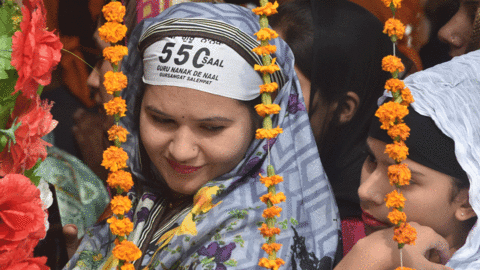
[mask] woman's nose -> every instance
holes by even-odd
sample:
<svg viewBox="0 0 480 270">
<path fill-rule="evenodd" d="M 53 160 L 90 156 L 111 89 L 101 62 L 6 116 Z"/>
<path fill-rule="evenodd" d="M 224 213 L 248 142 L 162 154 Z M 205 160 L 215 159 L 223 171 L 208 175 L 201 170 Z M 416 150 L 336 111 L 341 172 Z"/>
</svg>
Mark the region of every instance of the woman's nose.
<svg viewBox="0 0 480 270">
<path fill-rule="evenodd" d="M 462 31 L 465 31 L 464 27 L 468 27 L 468 21 L 466 26 L 464 20 L 468 19 L 463 16 L 458 12 L 438 31 L 438 37 L 441 41 L 450 45 L 454 47 L 458 48 L 462 46 L 464 42 L 462 38 Z"/>
<path fill-rule="evenodd" d="M 180 127 L 175 134 L 169 145 L 169 151 L 171 156 L 178 162 L 187 162 L 197 157 L 199 151 L 199 147 L 196 143 L 195 135 L 192 133 L 188 127 Z"/>
<path fill-rule="evenodd" d="M 372 203 L 378 205 L 384 204 L 384 198 L 386 194 L 393 190 L 393 186 L 390 186 L 386 171 L 376 170 L 371 174 L 367 176 L 366 175 L 366 179 L 362 179 L 360 185 L 358 189 L 358 193 L 361 203 Z"/>
</svg>

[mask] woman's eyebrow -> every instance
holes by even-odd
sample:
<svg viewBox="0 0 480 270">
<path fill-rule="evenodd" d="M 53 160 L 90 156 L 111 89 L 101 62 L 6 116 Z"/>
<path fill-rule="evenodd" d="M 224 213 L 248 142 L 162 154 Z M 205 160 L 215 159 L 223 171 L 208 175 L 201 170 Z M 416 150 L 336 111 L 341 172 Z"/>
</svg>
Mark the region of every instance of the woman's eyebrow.
<svg viewBox="0 0 480 270">
<path fill-rule="evenodd" d="M 234 120 L 225 117 L 217 116 L 212 116 L 214 117 L 209 117 L 200 119 L 196 119 L 195 121 L 200 122 L 210 122 L 215 121 L 230 122 L 234 122 Z M 170 118 L 172 118 L 174 117 L 170 115 L 161 111 L 153 106 L 148 105 L 144 107 L 146 108 L 145 109 L 153 112 L 159 115 Z"/>
</svg>

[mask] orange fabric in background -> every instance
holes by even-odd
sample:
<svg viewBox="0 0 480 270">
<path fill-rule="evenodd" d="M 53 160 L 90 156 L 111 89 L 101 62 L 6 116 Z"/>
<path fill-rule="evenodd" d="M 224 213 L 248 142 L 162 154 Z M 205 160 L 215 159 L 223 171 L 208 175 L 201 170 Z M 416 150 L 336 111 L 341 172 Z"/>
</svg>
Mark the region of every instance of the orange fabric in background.
<svg viewBox="0 0 480 270">
<path fill-rule="evenodd" d="M 395 18 L 399 19 L 405 26 L 409 24 L 415 27 L 419 24 L 419 15 L 423 14 L 423 11 L 420 5 L 418 0 L 404 0 L 401 4 L 401 8 L 398 9 L 395 14 Z M 376 0 L 350 0 L 350 1 L 359 5 L 370 11 L 373 14 L 384 24 L 388 19 L 392 17 L 392 13 L 390 9 L 385 6 L 382 1 Z M 412 48 L 413 47 L 408 47 L 406 36 L 403 39 L 397 42 L 398 49 L 414 63 L 416 71 L 422 70 L 423 68 L 419 52 Z M 415 43 L 415 40 L 412 40 L 412 43 Z"/>
</svg>

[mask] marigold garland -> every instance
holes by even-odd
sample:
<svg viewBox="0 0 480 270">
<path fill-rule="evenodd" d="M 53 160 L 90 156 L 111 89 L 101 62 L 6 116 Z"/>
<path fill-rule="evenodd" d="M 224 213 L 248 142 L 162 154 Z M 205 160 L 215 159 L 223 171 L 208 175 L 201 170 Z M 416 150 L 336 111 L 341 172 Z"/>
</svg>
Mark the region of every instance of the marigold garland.
<svg viewBox="0 0 480 270">
<path fill-rule="evenodd" d="M 107 181 L 109 185 L 117 194 L 112 199 L 110 204 L 114 216 L 110 217 L 107 221 L 110 225 L 110 229 L 113 235 L 116 235 L 115 244 L 112 253 L 119 261 L 117 266 L 117 270 L 134 270 L 132 262 L 140 258 L 142 254 L 140 250 L 134 243 L 127 240 L 126 238 L 133 230 L 134 225 L 130 219 L 124 215 L 132 209 L 132 202 L 124 193 L 130 190 L 133 186 L 132 174 L 122 169 L 127 167 L 126 162 L 128 158 L 128 154 L 121 148 L 121 143 L 126 142 L 128 133 L 126 129 L 118 125 L 120 117 L 124 117 L 127 110 L 125 101 L 120 97 L 120 93 L 128 84 L 127 78 L 123 73 L 118 71 L 121 59 L 128 54 L 128 48 L 122 45 L 108 46 L 103 51 L 104 58 L 112 64 L 114 70 L 105 73 L 104 85 L 108 93 L 114 95 L 113 99 L 103 105 L 107 114 L 114 116 L 115 121 L 115 125 L 108 130 L 109 139 L 115 143 L 104 152 L 102 164 L 106 169 L 110 170 Z M 101 39 L 109 43 L 116 43 L 124 39 L 127 30 L 126 26 L 122 24 L 126 9 L 119 1 L 114 0 L 103 7 L 102 11 L 107 22 L 98 29 L 99 33 Z"/>
<path fill-rule="evenodd" d="M 388 167 L 388 176 L 390 184 L 397 188 L 385 196 L 386 207 L 394 209 L 387 216 L 391 223 L 395 226 L 393 240 L 397 242 L 399 250 L 406 244 L 415 244 L 416 234 L 415 228 L 406 222 L 407 217 L 403 210 L 406 200 L 402 193 L 399 191 L 402 186 L 410 184 L 411 173 L 407 165 L 401 162 L 407 158 L 408 152 L 408 148 L 405 143 L 410 134 L 410 128 L 403 122 L 403 118 L 408 114 L 408 110 L 407 106 L 414 101 L 410 91 L 405 85 L 404 82 L 398 79 L 399 73 L 403 72 L 405 68 L 400 59 L 395 54 L 395 48 L 397 40 L 402 39 L 405 32 L 405 26 L 399 20 L 394 18 L 396 9 L 401 7 L 401 0 L 381 0 L 389 8 L 390 8 L 394 16 L 386 21 L 383 32 L 389 36 L 394 45 L 394 50 L 393 55 L 388 55 L 382 59 L 382 69 L 391 73 L 392 79 L 387 80 L 384 88 L 392 94 L 393 100 L 382 105 L 375 114 L 379 119 L 381 123 L 381 128 L 387 130 L 387 134 L 392 138 L 393 143 L 386 145 L 385 153 L 388 153 L 389 157 L 395 160 L 395 164 Z M 402 252 L 400 252 L 400 267 L 397 269 L 409 269 L 403 267 L 403 261 Z"/>
<path fill-rule="evenodd" d="M 271 75 L 280 70 L 279 66 L 275 64 L 276 59 L 269 56 L 276 51 L 276 45 L 269 45 L 269 40 L 279 37 L 274 30 L 269 28 L 267 16 L 277 13 L 278 2 L 271 3 L 267 0 L 260 0 L 260 7 L 252 9 L 254 13 L 260 16 L 260 30 L 254 34 L 260 42 L 260 45 L 252 50 L 254 52 L 262 57 L 262 65 L 255 64 L 253 69 L 261 73 L 264 84 L 260 86 L 260 91 L 262 100 L 262 104 L 255 106 L 257 113 L 264 118 L 263 124 L 263 128 L 257 129 L 255 135 L 256 139 L 272 139 L 277 137 L 283 130 L 279 127 L 273 128 L 272 125 L 271 115 L 278 114 L 281 110 L 280 106 L 276 104 L 272 104 L 272 98 L 271 93 L 275 92 L 278 88 L 278 83 L 272 82 Z M 270 164 L 267 167 L 267 177 L 260 175 L 260 182 L 267 187 L 268 193 L 260 197 L 260 200 L 266 204 L 267 208 L 264 210 L 262 215 L 265 220 L 259 229 L 261 234 L 266 240 L 267 243 L 263 244 L 262 248 L 267 254 L 269 258 L 261 258 L 257 264 L 261 267 L 278 270 L 285 262 L 281 259 L 277 257 L 277 252 L 282 248 L 280 244 L 275 243 L 275 236 L 280 233 L 280 229 L 276 227 L 276 218 L 280 216 L 282 208 L 275 205 L 287 200 L 285 196 L 282 192 L 276 193 L 276 185 L 284 180 L 283 178 L 275 173 L 274 167 Z M 271 153 L 267 151 L 267 156 Z"/>
</svg>

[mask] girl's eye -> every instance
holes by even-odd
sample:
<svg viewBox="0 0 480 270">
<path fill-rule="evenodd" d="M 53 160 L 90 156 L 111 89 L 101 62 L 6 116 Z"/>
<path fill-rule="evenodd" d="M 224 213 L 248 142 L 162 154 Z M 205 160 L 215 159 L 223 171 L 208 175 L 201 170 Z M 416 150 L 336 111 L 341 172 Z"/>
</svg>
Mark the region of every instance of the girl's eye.
<svg viewBox="0 0 480 270">
<path fill-rule="evenodd" d="M 364 165 L 367 170 L 371 172 L 372 172 L 376 169 L 377 165 L 377 161 L 375 157 L 375 156 L 370 153 L 368 153 L 368 155 L 365 161 Z"/>
<path fill-rule="evenodd" d="M 208 125 L 204 125 L 206 126 L 202 126 L 202 128 L 208 131 L 214 132 L 223 130 L 226 127 L 224 126 L 220 126 Z"/>
</svg>

